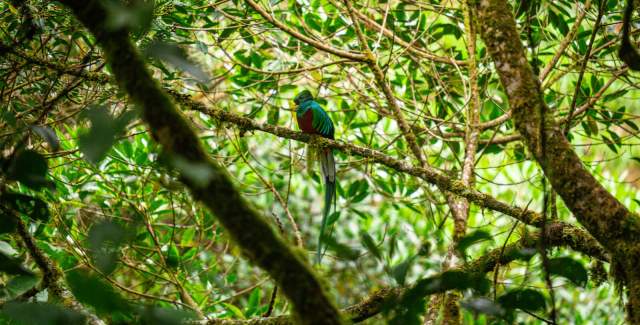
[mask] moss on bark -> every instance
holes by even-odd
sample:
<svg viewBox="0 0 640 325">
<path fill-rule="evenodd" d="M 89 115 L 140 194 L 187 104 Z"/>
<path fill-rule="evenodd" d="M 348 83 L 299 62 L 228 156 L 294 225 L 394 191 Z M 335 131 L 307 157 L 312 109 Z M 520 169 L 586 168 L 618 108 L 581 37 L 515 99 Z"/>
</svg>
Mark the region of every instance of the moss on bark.
<svg viewBox="0 0 640 325">
<path fill-rule="evenodd" d="M 482 0 L 477 2 L 482 37 L 494 62 L 502 84 L 507 93 L 516 128 L 540 165 L 555 190 L 580 222 L 608 251 L 621 268 L 617 273 L 618 281 L 628 286 L 629 294 L 628 318 L 631 323 L 640 323 L 640 300 L 632 297 L 640 297 L 640 285 L 634 285 L 640 258 L 640 220 L 603 187 L 583 165 L 580 159 L 573 150 L 558 124 L 552 119 L 551 114 L 545 114 L 547 107 L 543 100 L 540 86 L 529 65 L 517 30 L 511 7 L 507 2 L 499 0 Z"/>
<path fill-rule="evenodd" d="M 106 24 L 106 12 L 100 1 L 66 0 L 61 2 L 71 8 L 79 19 L 96 37 L 103 48 L 116 80 L 120 86 L 141 109 L 144 121 L 149 125 L 153 138 L 162 145 L 163 151 L 170 157 L 201 166 L 206 167 L 210 177 L 203 184 L 183 175 L 182 180 L 190 189 L 194 197 L 210 209 L 251 261 L 266 270 L 276 281 L 293 305 L 297 324 L 342 324 L 341 316 L 304 259 L 279 238 L 265 219 L 254 210 L 241 196 L 223 170 L 214 162 L 207 155 L 190 125 L 151 76 L 129 38 L 126 30 L 110 30 Z"/>
</svg>

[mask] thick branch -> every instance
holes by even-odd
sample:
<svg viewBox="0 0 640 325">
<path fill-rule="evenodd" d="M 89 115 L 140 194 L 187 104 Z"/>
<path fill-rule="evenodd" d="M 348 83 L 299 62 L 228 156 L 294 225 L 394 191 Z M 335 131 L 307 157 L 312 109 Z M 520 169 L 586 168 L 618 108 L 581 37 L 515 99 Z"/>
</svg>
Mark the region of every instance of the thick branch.
<svg viewBox="0 0 640 325">
<path fill-rule="evenodd" d="M 382 164 L 397 171 L 419 177 L 432 184 L 439 186 L 444 186 L 444 189 L 463 197 L 480 206 L 512 216 L 527 224 L 538 226 L 542 223 L 540 216 L 534 212 L 520 209 L 501 202 L 492 197 L 470 189 L 463 184 L 431 168 L 424 169 L 412 166 L 400 160 L 395 159 L 378 151 L 349 144 L 327 141 L 327 146 L 349 154 L 353 154 L 370 159 L 374 162 Z M 305 142 L 311 142 L 311 137 L 302 133 L 293 131 L 287 128 L 264 124 L 242 116 L 219 109 L 209 108 L 193 99 L 188 95 L 179 93 L 167 87 L 166 91 L 185 108 L 201 112 L 223 122 L 231 123 L 245 130 L 257 130 L 269 133 L 279 137 Z M 92 72 L 80 71 L 62 66 L 54 63 L 50 68 L 54 70 L 75 75 L 79 74 L 88 80 L 104 83 L 109 81 L 108 75 Z M 25 53 L 15 52 L 11 49 L 13 53 L 35 64 L 44 65 L 41 62 Z M 510 141 L 521 136 L 517 135 L 505 136 Z M 479 144 L 484 144 L 483 140 L 479 140 Z M 582 107 L 575 112 L 580 113 Z"/>
<path fill-rule="evenodd" d="M 494 61 L 503 86 L 506 90 L 516 127 L 556 191 L 583 226 L 612 254 L 618 265 L 617 279 L 629 287 L 628 319 L 632 323 L 640 323 L 640 276 L 637 271 L 637 267 L 640 263 L 640 221 L 637 215 L 633 214 L 602 186 L 584 166 L 565 137 L 558 123 L 551 118 L 543 99 L 539 83 L 533 74 L 526 58 L 511 9 L 507 2 L 500 0 L 484 0 L 478 2 L 478 7 L 482 36 L 488 50 Z"/>
<path fill-rule="evenodd" d="M 482 36 L 493 59 L 508 96 L 512 112 L 518 130 L 540 164 L 555 189 L 578 219 L 602 244 L 613 252 L 620 252 L 621 248 L 626 247 L 625 240 L 636 242 L 640 236 L 637 217 L 633 215 L 619 202 L 587 171 L 563 134 L 558 124 L 546 116 L 544 132 L 540 132 L 541 117 L 546 108 L 541 96 L 540 87 L 527 62 L 516 28 L 514 18 L 508 5 L 502 0 L 481 1 L 479 9 Z"/>
<path fill-rule="evenodd" d="M 554 247 L 567 246 L 588 256 L 604 261 L 609 261 L 609 257 L 605 251 L 587 232 L 564 223 L 555 223 L 548 225 L 545 236 L 548 247 Z M 537 247 L 540 237 L 538 232 L 524 237 L 517 241 L 504 247 L 499 247 L 490 251 L 484 255 L 464 265 L 451 269 L 455 271 L 462 271 L 470 273 L 481 274 L 493 271 L 496 265 L 505 265 L 515 260 L 522 249 L 533 249 Z M 375 316 L 385 308 L 393 307 L 398 300 L 410 287 L 404 288 L 384 288 L 375 292 L 358 304 L 342 309 L 343 315 L 354 323 L 360 322 Z M 245 320 L 214 319 L 200 322 L 201 324 L 216 325 L 289 325 L 293 324 L 289 316 L 284 315 L 279 317 L 256 318 Z M 431 295 L 445 292 L 441 287 L 426 293 Z M 438 278 L 438 274 L 430 278 Z"/>
<path fill-rule="evenodd" d="M 278 237 L 265 219 L 253 210 L 235 188 L 223 169 L 211 160 L 201 146 L 200 142 L 188 122 L 175 108 L 170 99 L 152 78 L 129 38 L 127 30 L 109 30 L 106 25 L 107 15 L 101 1 L 63 0 L 64 4 L 71 8 L 79 19 L 96 37 L 103 49 L 117 81 L 135 103 L 141 107 L 143 119 L 149 126 L 154 139 L 162 145 L 164 151 L 170 159 L 178 159 L 184 163 L 197 166 L 205 170 L 209 177 L 202 177 L 199 182 L 182 174 L 182 180 L 189 188 L 194 197 L 203 203 L 212 211 L 249 259 L 267 271 L 275 280 L 292 303 L 298 322 L 302 324 L 342 324 L 341 316 L 304 260 Z"/>
</svg>

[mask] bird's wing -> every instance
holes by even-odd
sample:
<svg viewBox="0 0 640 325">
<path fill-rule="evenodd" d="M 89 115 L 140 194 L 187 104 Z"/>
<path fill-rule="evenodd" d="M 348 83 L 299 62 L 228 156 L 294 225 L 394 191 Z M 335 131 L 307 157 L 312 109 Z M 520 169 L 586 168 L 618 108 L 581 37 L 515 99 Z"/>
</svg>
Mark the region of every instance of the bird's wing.
<svg viewBox="0 0 640 325">
<path fill-rule="evenodd" d="M 333 123 L 328 114 L 321 107 L 317 102 L 312 102 L 311 109 L 313 113 L 313 129 L 321 135 L 325 137 L 333 139 L 334 137 L 334 128 Z"/>
</svg>

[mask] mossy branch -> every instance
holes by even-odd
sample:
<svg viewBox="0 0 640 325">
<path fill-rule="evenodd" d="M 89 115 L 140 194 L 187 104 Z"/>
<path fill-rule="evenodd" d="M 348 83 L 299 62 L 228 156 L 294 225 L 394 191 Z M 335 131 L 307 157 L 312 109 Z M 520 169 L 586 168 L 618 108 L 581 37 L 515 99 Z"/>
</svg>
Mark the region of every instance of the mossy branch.
<svg viewBox="0 0 640 325">
<path fill-rule="evenodd" d="M 528 225 L 541 226 L 542 222 L 541 216 L 536 212 L 515 207 L 500 201 L 491 196 L 475 190 L 429 166 L 421 167 L 413 166 L 405 161 L 392 158 L 379 151 L 346 143 L 315 137 L 283 127 L 261 123 L 250 118 L 245 117 L 219 109 L 209 108 L 202 104 L 191 100 L 190 96 L 170 91 L 168 92 L 185 108 L 201 112 L 219 121 L 232 124 L 244 130 L 257 130 L 270 133 L 279 137 L 307 143 L 311 142 L 317 146 L 332 148 L 351 155 L 356 155 L 386 166 L 399 172 L 405 173 L 422 179 L 431 184 L 435 185 L 439 188 L 465 198 L 478 205 L 514 217 Z"/>
<path fill-rule="evenodd" d="M 104 325 L 105 323 L 95 315 L 91 313 L 82 305 L 78 302 L 70 291 L 65 288 L 62 284 L 64 278 L 63 273 L 55 262 L 48 257 L 36 244 L 36 240 L 28 230 L 27 225 L 19 216 L 17 212 L 8 207 L 2 207 L 1 211 L 5 213 L 7 217 L 11 218 L 15 221 L 16 227 L 16 234 L 35 263 L 42 273 L 42 282 L 22 295 L 16 300 L 21 300 L 29 298 L 41 291 L 46 289 L 50 296 L 54 297 L 60 301 L 63 305 L 76 311 L 84 315 L 87 319 L 87 324 L 94 325 Z"/>
<path fill-rule="evenodd" d="M 140 107 L 143 119 L 149 126 L 153 138 L 161 145 L 164 152 L 171 159 L 178 159 L 189 164 L 195 164 L 206 169 L 208 175 L 203 182 L 199 182 L 182 174 L 181 180 L 189 187 L 193 196 L 209 208 L 250 260 L 264 269 L 273 277 L 292 304 L 297 322 L 301 324 L 341 324 L 342 320 L 339 312 L 302 256 L 289 247 L 281 238 L 277 236 L 264 217 L 260 215 L 243 199 L 221 167 L 212 161 L 202 147 L 198 138 L 189 123 L 175 107 L 171 99 L 159 86 L 146 68 L 144 62 L 129 39 L 127 30 L 122 29 L 114 30 L 107 27 L 107 13 L 101 1 L 63 0 L 63 4 L 72 9 L 77 18 L 92 32 L 103 49 L 107 60 L 120 87 L 127 92 L 133 102 Z"/>
<path fill-rule="evenodd" d="M 379 151 L 346 143 L 317 138 L 316 142 L 325 143 L 326 146 L 351 155 L 356 155 L 368 159 L 372 162 L 381 164 L 396 171 L 418 177 L 443 189 L 465 198 L 479 206 L 503 213 L 530 225 L 539 227 L 542 223 L 541 215 L 535 212 L 523 209 L 501 202 L 493 197 L 472 189 L 458 181 L 431 168 L 425 168 L 415 167 L 401 160 L 395 159 Z M 165 88 L 166 92 L 174 98 L 183 108 L 200 112 L 222 122 L 232 124 L 243 130 L 249 131 L 256 130 L 272 134 L 278 137 L 307 143 L 315 141 L 309 135 L 286 128 L 262 123 L 250 118 L 216 108 L 212 108 L 194 100 L 189 95 L 180 93 L 174 90 Z M 82 76 L 87 80 L 106 84 L 110 80 L 108 75 L 96 72 L 80 71 L 57 64 L 46 65 L 41 61 L 25 53 L 11 49 L 11 52 L 34 64 L 46 67 L 59 72 Z M 520 139 L 520 134 L 515 136 Z"/>
<path fill-rule="evenodd" d="M 640 218 L 632 213 L 601 185 L 585 167 L 565 136 L 561 127 L 551 116 L 544 101 L 538 80 L 529 66 L 510 5 L 503 0 L 485 0 L 477 2 L 482 37 L 494 62 L 502 84 L 506 91 L 517 130 L 522 136 L 525 143 L 542 168 L 546 177 L 581 224 L 610 252 L 620 269 L 618 281 L 629 285 L 629 299 L 628 318 L 631 323 L 640 323 L 640 274 L 636 271 L 640 261 Z"/>
<path fill-rule="evenodd" d="M 565 223 L 553 223 L 548 225 L 545 236 L 547 247 L 556 247 L 567 246 L 575 250 L 600 261 L 609 262 L 609 257 L 603 248 L 583 230 L 577 229 Z M 539 243 L 540 232 L 524 236 L 517 241 L 504 247 L 495 248 L 484 255 L 468 263 L 449 270 L 450 271 L 461 271 L 469 273 L 482 275 L 493 270 L 498 265 L 505 265 L 517 259 L 518 253 L 524 249 L 535 249 Z M 357 323 L 373 317 L 380 313 L 386 308 L 393 308 L 404 294 L 409 291 L 412 287 L 395 288 L 387 287 L 376 291 L 359 303 L 343 309 L 342 314 L 353 323 Z M 200 322 L 198 324 L 217 325 L 289 325 L 294 324 L 289 316 L 284 315 L 276 317 L 256 318 L 245 320 L 214 319 Z M 426 293 L 430 295 L 446 292 L 441 287 Z M 431 278 L 440 276 L 436 275 Z"/>
</svg>

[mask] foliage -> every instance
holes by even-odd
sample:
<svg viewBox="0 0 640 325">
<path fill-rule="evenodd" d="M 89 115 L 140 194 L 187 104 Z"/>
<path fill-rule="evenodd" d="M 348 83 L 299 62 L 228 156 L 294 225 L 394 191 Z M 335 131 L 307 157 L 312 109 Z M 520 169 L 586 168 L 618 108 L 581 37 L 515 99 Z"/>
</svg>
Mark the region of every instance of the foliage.
<svg viewBox="0 0 640 325">
<path fill-rule="evenodd" d="M 189 319 L 205 317 L 247 319 L 264 315 L 274 302 L 272 316 L 291 313 L 285 298 L 271 301 L 275 286 L 266 274 L 246 260 L 210 211 L 194 201 L 177 172 L 194 181 L 210 177 L 199 166 L 163 155 L 135 107 L 114 81 L 96 40 L 61 3 L 33 0 L 0 2 L 0 262 L 0 321 L 30 324 L 77 324 L 93 314 L 111 323 L 179 323 Z M 246 1 L 111 1 L 107 2 L 110 28 L 127 28 L 160 86 L 209 109 L 225 111 L 269 125 L 296 130 L 293 97 L 304 89 L 310 90 L 335 121 L 337 141 L 372 149 L 413 166 L 419 166 L 370 65 L 330 54 L 322 46 L 355 53 L 363 49 L 351 19 L 356 19 L 401 111 L 415 135 L 428 165 L 455 179 L 462 176 L 472 91 L 463 4 L 437 1 L 352 1 L 356 13 L 352 17 L 343 3 L 331 0 L 263 1 L 256 4 L 280 24 L 312 41 L 308 43 L 269 22 Z M 472 203 L 463 237 L 456 238 L 449 194 L 419 178 L 338 149 L 338 213 L 329 216 L 326 259 L 316 270 L 341 308 L 361 301 L 377 288 L 399 286 L 408 290 L 366 323 L 419 323 L 429 310 L 430 295 L 449 290 L 462 291 L 462 319 L 464 323 L 508 321 L 536 324 L 556 306 L 560 323 L 621 323 L 625 312 L 611 282 L 589 281 L 586 267 L 593 258 L 565 247 L 547 248 L 548 268 L 538 252 L 482 275 L 443 268 L 453 259 L 461 268 L 489 252 L 525 237 L 536 228 L 516 223 L 512 217 Z M 541 84 L 551 117 L 569 126 L 568 138 L 586 166 L 599 182 L 631 211 L 639 209 L 640 165 L 637 74 L 627 72 L 616 56 L 623 3 L 603 1 L 603 23 L 590 46 L 599 1 L 511 1 L 531 66 L 541 74 Z M 313 254 L 322 214 L 322 183 L 318 176 L 305 173 L 305 143 L 220 120 L 215 114 L 194 110 L 177 100 L 213 160 L 223 166 L 245 198 L 263 214 L 293 247 L 299 230 L 301 251 L 309 260 Z M 508 97 L 480 38 L 476 50 L 481 125 L 471 184 L 476 189 L 510 205 L 542 212 L 543 197 L 551 192 L 542 185 L 543 174 L 522 143 L 508 114 Z M 547 218 L 580 226 L 561 199 L 551 196 Z M 59 281 L 83 307 L 79 310 L 56 295 L 48 279 Z M 46 271 L 34 250 L 46 256 L 65 276 L 57 278 Z M 581 82 L 577 82 L 582 61 L 589 48 L 593 47 Z M 544 277 L 549 272 L 555 293 L 553 302 Z M 165 161 L 172 161 L 179 171 L 167 169 Z"/>
</svg>

